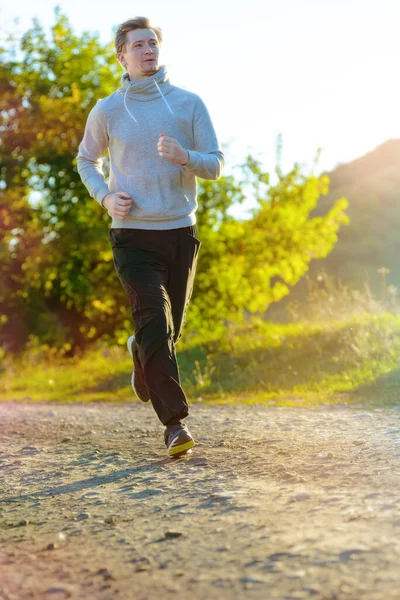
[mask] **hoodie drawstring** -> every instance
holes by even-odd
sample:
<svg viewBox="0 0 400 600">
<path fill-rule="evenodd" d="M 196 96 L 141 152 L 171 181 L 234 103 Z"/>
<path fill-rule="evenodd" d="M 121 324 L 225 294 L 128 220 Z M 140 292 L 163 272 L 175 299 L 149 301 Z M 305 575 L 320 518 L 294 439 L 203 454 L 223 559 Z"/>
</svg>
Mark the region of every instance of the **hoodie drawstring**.
<svg viewBox="0 0 400 600">
<path fill-rule="evenodd" d="M 163 99 L 172 115 L 174 116 L 174 114 L 164 95 L 163 95 L 161 90 L 156 80 L 154 78 L 154 82 Z"/>
<path fill-rule="evenodd" d="M 131 113 L 128 108 L 126 102 L 126 95 L 129 89 L 132 84 L 131 82 L 127 88 L 125 92 L 123 100 L 124 100 L 124 105 L 126 110 L 130 116 L 135 122 L 137 125 L 138 123 L 138 122 L 135 118 Z"/>
</svg>

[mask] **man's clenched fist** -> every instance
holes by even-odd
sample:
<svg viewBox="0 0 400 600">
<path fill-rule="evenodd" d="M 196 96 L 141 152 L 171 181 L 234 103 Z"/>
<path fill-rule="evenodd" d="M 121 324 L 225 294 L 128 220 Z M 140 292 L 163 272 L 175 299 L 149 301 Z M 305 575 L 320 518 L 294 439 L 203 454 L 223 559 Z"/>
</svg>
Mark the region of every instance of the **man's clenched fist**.
<svg viewBox="0 0 400 600">
<path fill-rule="evenodd" d="M 123 220 L 128 213 L 132 204 L 132 197 L 128 193 L 124 192 L 117 192 L 115 193 L 111 193 L 106 195 L 102 202 L 103 206 L 108 209 L 108 214 L 112 217 L 119 220 Z"/>
<path fill-rule="evenodd" d="M 186 165 L 189 159 L 189 154 L 187 150 L 182 147 L 177 140 L 171 137 L 165 136 L 162 132 L 159 137 L 158 146 L 158 151 L 160 156 L 168 160 L 173 163 L 177 164 Z"/>
</svg>

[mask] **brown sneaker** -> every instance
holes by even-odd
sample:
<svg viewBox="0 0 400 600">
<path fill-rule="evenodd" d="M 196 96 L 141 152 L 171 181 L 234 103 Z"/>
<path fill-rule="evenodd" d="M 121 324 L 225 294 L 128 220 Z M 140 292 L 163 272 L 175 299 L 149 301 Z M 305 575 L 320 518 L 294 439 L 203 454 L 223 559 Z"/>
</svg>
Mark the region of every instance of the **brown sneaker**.
<svg viewBox="0 0 400 600">
<path fill-rule="evenodd" d="M 164 438 L 167 448 L 168 456 L 175 457 L 188 453 L 194 445 L 194 441 L 186 425 L 180 422 L 177 424 L 167 426 L 164 432 Z"/>
</svg>

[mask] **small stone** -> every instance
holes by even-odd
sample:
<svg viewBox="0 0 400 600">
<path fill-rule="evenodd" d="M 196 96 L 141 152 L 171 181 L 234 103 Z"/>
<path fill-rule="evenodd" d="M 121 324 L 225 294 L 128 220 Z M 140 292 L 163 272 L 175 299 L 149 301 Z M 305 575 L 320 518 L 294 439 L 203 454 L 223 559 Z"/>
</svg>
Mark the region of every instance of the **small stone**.
<svg viewBox="0 0 400 600">
<path fill-rule="evenodd" d="M 139 564 L 135 567 L 135 571 L 138 572 L 142 572 L 149 571 L 151 566 L 143 564 Z"/>
<path fill-rule="evenodd" d="M 285 572 L 285 574 L 288 578 L 293 579 L 297 579 L 301 578 L 305 576 L 305 571 L 300 569 L 298 570 L 291 571 L 289 572 Z"/>
<path fill-rule="evenodd" d="M 68 598 L 71 596 L 71 592 L 67 589 L 66 588 L 53 586 L 53 587 L 47 589 L 44 593 L 47 594 L 58 594 L 62 593 L 66 595 L 67 599 Z"/>
<path fill-rule="evenodd" d="M 42 452 L 42 450 L 30 445 L 27 445 L 22 448 L 20 452 L 29 453 L 34 454 Z"/>
<path fill-rule="evenodd" d="M 310 498 L 312 496 L 307 492 L 302 492 L 290 498 L 289 502 L 296 502 L 306 500 Z"/>
<path fill-rule="evenodd" d="M 78 521 L 89 519 L 90 518 L 90 514 L 88 513 L 81 513 L 74 519 Z"/>
<path fill-rule="evenodd" d="M 52 542 L 48 544 L 46 548 L 48 550 L 54 550 L 58 548 L 59 548 L 59 544 L 55 542 Z"/>
<path fill-rule="evenodd" d="M 200 457 L 202 458 L 198 458 L 192 461 L 191 462 L 192 465 L 197 467 L 198 466 L 206 465 L 208 463 L 208 459 L 204 457 Z"/>
<path fill-rule="evenodd" d="M 366 443 L 365 440 L 353 440 L 353 445 L 362 445 Z"/>
<path fill-rule="evenodd" d="M 115 525 L 117 522 L 117 520 L 115 516 L 111 516 L 105 519 L 105 523 Z"/>
<path fill-rule="evenodd" d="M 26 519 L 22 519 L 22 520 L 18 522 L 17 526 L 25 526 L 31 523 L 30 522 L 30 521 Z"/>
<path fill-rule="evenodd" d="M 338 557 L 341 562 L 346 562 L 353 559 L 353 557 L 363 553 L 364 551 L 363 549 L 355 548 L 351 548 L 349 549 L 341 552 Z"/>
<path fill-rule="evenodd" d="M 107 568 L 101 568 L 95 573 L 103 576 L 104 580 L 113 580 L 115 579 L 108 570 Z"/>
<path fill-rule="evenodd" d="M 335 455 L 331 452 L 325 452 L 318 454 L 316 457 L 317 459 L 322 460 L 327 459 L 331 459 L 335 457 Z"/>
<path fill-rule="evenodd" d="M 246 585 L 257 584 L 261 584 L 266 583 L 266 580 L 249 576 L 245 576 L 240 579 L 241 583 Z"/>
<path fill-rule="evenodd" d="M 72 438 L 70 437 L 66 437 L 62 439 L 60 443 L 67 443 L 72 441 Z"/>
<path fill-rule="evenodd" d="M 181 532 L 175 531 L 167 531 L 165 534 L 165 538 L 174 538 L 181 537 L 183 534 Z"/>
<path fill-rule="evenodd" d="M 142 557 L 132 559 L 131 562 L 135 564 L 135 571 L 138 572 L 143 572 L 151 570 L 155 565 L 155 564 L 154 560 L 150 557 L 144 556 L 140 556 Z"/>
</svg>

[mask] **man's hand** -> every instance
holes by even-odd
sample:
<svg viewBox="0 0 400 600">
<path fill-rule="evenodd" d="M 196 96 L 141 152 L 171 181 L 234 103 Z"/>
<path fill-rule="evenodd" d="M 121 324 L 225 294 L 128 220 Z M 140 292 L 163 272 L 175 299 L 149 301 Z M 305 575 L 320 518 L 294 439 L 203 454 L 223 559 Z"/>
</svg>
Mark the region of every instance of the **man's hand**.
<svg viewBox="0 0 400 600">
<path fill-rule="evenodd" d="M 119 220 L 123 220 L 128 213 L 132 204 L 132 197 L 125 192 L 118 192 L 114 193 L 110 193 L 106 195 L 102 202 L 103 206 L 108 209 L 108 214 L 112 217 Z"/>
<path fill-rule="evenodd" d="M 165 158 L 171 162 L 177 164 L 185 165 L 189 159 L 189 154 L 187 150 L 182 147 L 176 139 L 166 136 L 162 132 L 159 138 L 158 145 L 158 149 L 159 155 L 163 158 Z"/>
</svg>

